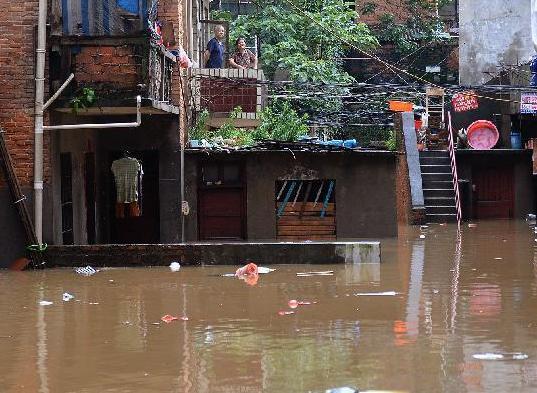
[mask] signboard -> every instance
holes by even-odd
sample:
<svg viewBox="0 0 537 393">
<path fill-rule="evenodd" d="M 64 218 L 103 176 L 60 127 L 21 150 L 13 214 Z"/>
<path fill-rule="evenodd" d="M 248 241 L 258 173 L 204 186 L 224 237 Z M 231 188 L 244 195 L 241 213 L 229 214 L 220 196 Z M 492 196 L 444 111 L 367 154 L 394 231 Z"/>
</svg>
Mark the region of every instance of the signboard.
<svg viewBox="0 0 537 393">
<path fill-rule="evenodd" d="M 465 91 L 467 92 L 458 93 L 453 96 L 452 101 L 453 110 L 456 112 L 463 112 L 478 109 L 479 106 L 478 101 L 478 97 L 474 91 Z"/>
<path fill-rule="evenodd" d="M 520 106 L 520 113 L 527 114 L 537 114 L 537 93 L 521 93 Z"/>
</svg>

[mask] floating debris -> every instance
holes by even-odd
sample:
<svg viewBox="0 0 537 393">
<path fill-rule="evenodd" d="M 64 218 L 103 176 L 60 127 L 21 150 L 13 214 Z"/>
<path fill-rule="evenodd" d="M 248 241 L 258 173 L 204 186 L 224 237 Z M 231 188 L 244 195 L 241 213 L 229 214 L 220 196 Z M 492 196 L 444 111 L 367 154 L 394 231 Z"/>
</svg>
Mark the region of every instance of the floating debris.
<svg viewBox="0 0 537 393">
<path fill-rule="evenodd" d="M 173 316 L 168 314 L 165 315 L 161 317 L 162 322 L 169 323 L 173 321 L 178 320 L 178 317 Z"/>
<path fill-rule="evenodd" d="M 276 270 L 277 269 L 272 269 L 267 267 L 263 267 L 259 266 L 258 269 L 258 273 L 261 274 L 267 274 Z"/>
<path fill-rule="evenodd" d="M 473 358 L 480 360 L 523 360 L 528 359 L 528 355 L 523 353 L 517 352 L 513 353 L 506 353 L 502 354 L 498 353 L 481 353 L 472 355 Z"/>
<path fill-rule="evenodd" d="M 54 304 L 52 303 L 54 302 L 43 300 L 39 302 L 39 305 L 44 306 L 48 306 Z"/>
<path fill-rule="evenodd" d="M 294 309 L 298 307 L 298 301 L 294 299 L 290 300 L 289 299 L 288 305 L 290 308 Z"/>
<path fill-rule="evenodd" d="M 74 296 L 66 292 L 62 294 L 62 300 L 65 302 L 67 302 L 73 299 L 74 297 Z"/>
<path fill-rule="evenodd" d="M 426 237 L 426 236 L 422 234 L 422 235 L 419 236 L 420 239 L 425 239 Z"/>
<path fill-rule="evenodd" d="M 334 271 L 312 271 L 308 272 L 298 272 L 295 274 L 299 277 L 319 276 L 330 276 L 334 274 Z"/>
<path fill-rule="evenodd" d="M 171 264 L 169 266 L 171 271 L 174 272 L 178 272 L 180 270 L 181 266 L 178 262 L 174 261 L 175 262 L 171 262 Z"/>
<path fill-rule="evenodd" d="M 170 323 L 177 320 L 187 321 L 190 319 L 186 316 L 184 316 L 178 317 L 167 314 L 162 317 L 161 318 L 162 321 L 166 323 Z"/>
<path fill-rule="evenodd" d="M 283 316 L 294 314 L 296 313 L 293 311 L 280 311 L 279 310 L 278 315 Z"/>
<path fill-rule="evenodd" d="M 400 293 L 393 291 L 388 291 L 384 292 L 377 292 L 359 293 L 355 293 L 354 296 L 395 296 Z"/>
<path fill-rule="evenodd" d="M 468 226 L 469 228 L 473 228 L 477 227 L 477 224 L 471 223 L 469 223 Z"/>
<path fill-rule="evenodd" d="M 81 275 L 85 276 L 89 276 L 93 275 L 99 271 L 97 270 L 96 270 L 90 266 L 85 266 L 87 267 L 80 267 L 75 269 L 75 272 Z"/>
</svg>

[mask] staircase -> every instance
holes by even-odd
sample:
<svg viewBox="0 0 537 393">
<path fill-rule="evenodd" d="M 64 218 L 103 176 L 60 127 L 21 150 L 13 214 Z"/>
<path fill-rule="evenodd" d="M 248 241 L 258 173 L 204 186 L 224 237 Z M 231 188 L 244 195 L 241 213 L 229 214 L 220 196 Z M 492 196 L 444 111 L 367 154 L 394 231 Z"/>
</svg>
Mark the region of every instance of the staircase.
<svg viewBox="0 0 537 393">
<path fill-rule="evenodd" d="M 453 178 L 451 170 L 449 152 L 441 150 L 420 151 L 420 165 L 422 176 L 422 185 L 426 210 L 426 218 L 427 222 L 436 222 L 440 223 L 449 222 L 457 222 L 457 214 L 455 194 L 453 187 Z"/>
</svg>

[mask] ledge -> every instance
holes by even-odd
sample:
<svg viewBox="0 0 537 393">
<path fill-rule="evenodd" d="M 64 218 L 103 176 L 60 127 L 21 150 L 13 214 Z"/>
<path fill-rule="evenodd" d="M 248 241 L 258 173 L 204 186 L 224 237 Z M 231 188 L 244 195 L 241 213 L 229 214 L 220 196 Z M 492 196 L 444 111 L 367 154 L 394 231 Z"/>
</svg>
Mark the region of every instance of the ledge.
<svg viewBox="0 0 537 393">
<path fill-rule="evenodd" d="M 167 266 L 173 261 L 179 261 L 184 265 L 241 265 L 249 260 L 263 265 L 278 264 L 300 264 L 381 263 L 381 244 L 377 241 L 360 242 L 356 241 L 326 242 L 317 242 L 256 242 L 210 243 L 162 244 L 99 245 L 59 246 L 49 246 L 45 255 L 48 267 L 103 266 Z"/>
</svg>

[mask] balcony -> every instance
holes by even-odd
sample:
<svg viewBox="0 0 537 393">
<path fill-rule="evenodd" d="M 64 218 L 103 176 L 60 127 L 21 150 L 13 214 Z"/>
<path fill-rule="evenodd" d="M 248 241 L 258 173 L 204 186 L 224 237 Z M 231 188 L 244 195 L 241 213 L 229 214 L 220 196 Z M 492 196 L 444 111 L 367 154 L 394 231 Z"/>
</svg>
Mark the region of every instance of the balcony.
<svg viewBox="0 0 537 393">
<path fill-rule="evenodd" d="M 244 70 L 240 69 L 218 69 L 192 68 L 185 71 L 189 81 L 193 110 L 198 113 L 204 110 L 208 111 L 210 115 L 208 122 L 208 127 L 217 128 L 226 122 L 229 114 L 234 108 L 240 106 L 242 111 L 234 122 L 236 127 L 253 128 L 259 124 L 259 116 L 266 103 L 266 89 L 263 83 L 265 79 L 263 71 L 251 69 Z"/>
<path fill-rule="evenodd" d="M 56 90 L 54 85 L 62 82 L 69 73 L 74 72 L 75 78 L 65 95 L 69 98 L 61 103 L 57 111 L 66 112 L 72 110 L 70 102 L 82 88 L 88 88 L 94 91 L 97 99 L 94 105 L 76 111 L 81 114 L 91 115 L 114 114 L 129 114 L 135 112 L 133 97 L 140 95 L 144 98 L 142 112 L 156 114 L 179 113 L 178 96 L 172 89 L 172 80 L 176 63 L 176 57 L 161 45 L 156 44 L 148 37 L 104 37 L 100 38 L 82 37 L 59 37 L 58 42 L 61 55 L 61 70 L 52 82 L 52 90 Z"/>
</svg>

